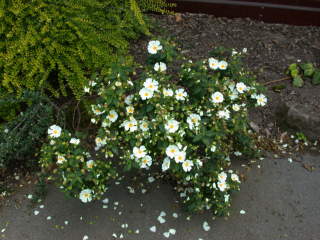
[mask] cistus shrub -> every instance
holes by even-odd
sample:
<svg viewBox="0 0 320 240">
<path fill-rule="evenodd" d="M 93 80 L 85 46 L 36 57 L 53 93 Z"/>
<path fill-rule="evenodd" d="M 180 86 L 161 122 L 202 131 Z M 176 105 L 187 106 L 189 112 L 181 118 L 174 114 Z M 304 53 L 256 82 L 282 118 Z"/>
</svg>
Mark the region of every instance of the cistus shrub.
<svg viewBox="0 0 320 240">
<path fill-rule="evenodd" d="M 157 170 L 160 174 L 173 180 L 188 210 L 197 211 L 210 208 L 215 215 L 227 215 L 231 202 L 231 192 L 239 190 L 240 178 L 231 167 L 231 160 L 241 155 L 253 157 L 258 151 L 249 130 L 248 121 L 248 108 L 263 106 L 268 103 L 259 86 L 241 64 L 241 53 L 223 48 L 214 49 L 209 57 L 203 61 L 195 62 L 184 60 L 180 68 L 172 72 L 170 68 L 177 64 L 169 59 L 185 59 L 179 53 L 175 53 L 169 42 L 154 40 L 149 42 L 147 48 L 150 55 L 145 65 L 137 69 L 122 65 L 114 66 L 107 77 L 97 78 L 87 88 L 87 93 L 99 96 L 96 103 L 91 106 L 92 120 L 99 128 L 94 141 L 96 157 L 86 156 L 85 151 L 80 147 L 70 153 L 67 142 L 72 139 L 64 140 L 65 133 L 59 126 L 52 126 L 49 130 L 49 143 L 43 148 L 41 162 L 44 167 L 55 166 L 60 182 L 66 182 L 73 178 L 68 179 L 69 171 L 83 179 L 91 179 L 87 182 L 80 180 L 69 185 L 62 185 L 62 189 L 67 189 L 72 195 L 86 202 L 99 197 L 104 192 L 99 190 L 100 178 L 106 178 L 119 165 L 128 170 L 135 168 L 142 171 Z M 106 171 L 98 172 L 99 179 L 91 178 L 92 173 L 104 165 L 108 166 Z M 80 158 L 74 163 L 77 154 L 73 156 L 72 152 L 82 152 Z"/>
<path fill-rule="evenodd" d="M 109 64 L 117 60 L 118 56 L 124 54 L 128 46 L 128 40 L 134 38 L 141 32 L 147 32 L 148 28 L 144 21 L 143 11 L 151 10 L 161 12 L 167 12 L 165 8 L 171 6 L 162 0 L 84 0 L 80 1 L 72 0 L 61 1 L 57 0 L 0 0 L 0 77 L 1 85 L 10 91 L 20 93 L 25 89 L 50 91 L 54 96 L 65 95 L 71 92 L 78 98 L 83 94 L 83 88 L 88 82 L 88 72 L 98 70 L 104 72 Z"/>
</svg>

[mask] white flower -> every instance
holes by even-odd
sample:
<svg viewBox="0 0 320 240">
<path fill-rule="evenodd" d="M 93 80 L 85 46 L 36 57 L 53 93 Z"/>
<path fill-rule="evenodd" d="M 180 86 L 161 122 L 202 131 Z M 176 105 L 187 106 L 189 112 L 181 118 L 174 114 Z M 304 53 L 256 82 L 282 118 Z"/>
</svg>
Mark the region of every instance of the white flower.
<svg viewBox="0 0 320 240">
<path fill-rule="evenodd" d="M 95 115 L 100 115 L 104 113 L 106 111 L 101 110 L 101 108 L 102 108 L 100 104 L 96 105 L 91 105 L 92 110 Z"/>
<path fill-rule="evenodd" d="M 209 231 L 210 230 L 210 226 L 209 226 L 208 222 L 205 221 L 202 226 L 204 230 L 205 231 Z"/>
<path fill-rule="evenodd" d="M 141 160 L 141 164 L 140 167 L 143 168 L 147 168 L 151 166 L 152 164 L 152 158 L 148 155 L 144 156 Z"/>
<path fill-rule="evenodd" d="M 89 93 L 90 92 L 90 88 L 88 87 L 84 87 L 84 92 Z"/>
<path fill-rule="evenodd" d="M 188 118 L 187 119 L 187 123 L 189 124 L 189 128 L 192 129 L 195 127 L 199 126 L 201 118 L 200 115 L 196 114 L 190 114 Z"/>
<path fill-rule="evenodd" d="M 111 110 L 108 115 L 107 117 L 111 122 L 115 122 L 118 118 L 118 115 L 116 111 L 112 110 Z"/>
<path fill-rule="evenodd" d="M 92 160 L 88 160 L 86 163 L 87 168 L 91 169 L 91 167 L 92 169 L 94 165 L 94 161 Z"/>
<path fill-rule="evenodd" d="M 136 158 L 140 158 L 145 157 L 147 153 L 146 150 L 145 146 L 141 145 L 143 146 L 138 147 L 134 147 L 133 149 L 133 153 Z"/>
<path fill-rule="evenodd" d="M 222 70 L 226 70 L 228 65 L 229 64 L 225 61 L 220 61 L 218 64 L 219 69 Z"/>
<path fill-rule="evenodd" d="M 163 172 L 169 169 L 170 167 L 170 159 L 167 157 L 166 157 L 163 162 L 162 165 L 162 170 Z"/>
<path fill-rule="evenodd" d="M 210 152 L 215 152 L 216 150 L 216 146 L 214 145 L 212 145 L 210 149 L 212 151 Z"/>
<path fill-rule="evenodd" d="M 185 92 L 185 90 L 181 88 L 181 89 L 176 90 L 175 93 L 175 98 L 178 100 L 185 100 L 185 99 L 187 96 L 187 92 Z"/>
<path fill-rule="evenodd" d="M 154 68 L 155 71 L 163 72 L 166 71 L 167 67 L 165 63 L 161 62 L 157 63 L 155 63 Z"/>
<path fill-rule="evenodd" d="M 235 154 L 233 155 L 237 156 L 241 156 L 243 154 L 241 152 L 237 151 L 233 153 Z"/>
<path fill-rule="evenodd" d="M 152 79 L 153 78 L 147 78 L 143 85 L 144 85 L 144 87 L 152 91 L 157 91 L 158 89 L 158 83 L 157 81 Z"/>
<path fill-rule="evenodd" d="M 179 122 L 173 119 L 170 120 L 166 122 L 168 123 L 165 124 L 165 128 L 169 133 L 173 133 L 177 131 L 179 127 Z"/>
<path fill-rule="evenodd" d="M 230 118 L 230 111 L 226 109 L 225 110 L 221 110 L 217 112 L 219 113 L 217 114 L 220 119 L 222 118 L 227 120 L 228 119 Z"/>
<path fill-rule="evenodd" d="M 170 232 L 164 232 L 163 235 L 164 237 L 169 238 L 170 236 Z"/>
<path fill-rule="evenodd" d="M 240 82 L 236 84 L 236 88 L 239 93 L 243 93 L 247 90 L 247 86 L 242 82 Z"/>
<path fill-rule="evenodd" d="M 231 195 L 228 194 L 224 195 L 224 198 L 225 202 L 228 202 L 230 197 L 230 196 Z"/>
<path fill-rule="evenodd" d="M 213 102 L 216 103 L 220 103 L 224 101 L 224 95 L 223 97 L 222 93 L 218 92 L 214 92 L 216 93 L 213 93 L 211 97 Z"/>
<path fill-rule="evenodd" d="M 231 174 L 231 177 L 232 181 L 239 182 L 240 184 L 240 182 L 239 178 L 237 174 Z"/>
<path fill-rule="evenodd" d="M 209 64 L 209 67 L 214 70 L 218 69 L 219 65 L 219 61 L 218 60 L 213 58 L 209 58 L 208 60 Z"/>
<path fill-rule="evenodd" d="M 48 131 L 48 135 L 51 137 L 56 138 L 60 137 L 61 133 L 61 131 L 62 131 L 60 127 L 56 125 L 53 125 L 49 127 Z"/>
<path fill-rule="evenodd" d="M 76 138 L 71 138 L 70 141 L 71 145 L 72 144 L 78 145 L 80 142 L 80 140 Z"/>
<path fill-rule="evenodd" d="M 92 201 L 92 190 L 88 189 L 84 189 L 86 190 L 82 190 L 80 193 L 80 197 L 79 197 L 82 202 L 86 203 Z"/>
<path fill-rule="evenodd" d="M 247 48 L 243 48 L 242 52 L 245 53 L 247 53 Z"/>
<path fill-rule="evenodd" d="M 89 86 L 94 87 L 97 83 L 94 81 L 89 81 Z"/>
<path fill-rule="evenodd" d="M 142 88 L 139 92 L 139 94 L 142 100 L 144 100 L 149 99 L 153 97 L 153 91 L 149 90 L 151 89 L 146 88 Z"/>
<path fill-rule="evenodd" d="M 257 102 L 257 105 L 261 106 L 265 106 L 267 102 L 267 99 L 265 95 L 261 94 L 259 94 L 259 96 L 258 94 L 256 98 Z"/>
<path fill-rule="evenodd" d="M 61 164 L 65 162 L 66 162 L 66 160 L 64 156 L 60 155 L 58 155 L 57 158 L 57 164 Z"/>
<path fill-rule="evenodd" d="M 217 185 L 221 192 L 222 190 L 222 192 L 225 191 L 228 187 L 228 186 L 226 182 L 218 182 L 218 184 Z"/>
<path fill-rule="evenodd" d="M 158 216 L 157 220 L 158 220 L 160 224 L 162 224 L 166 222 L 166 221 L 162 216 Z"/>
<path fill-rule="evenodd" d="M 86 234 L 83 238 L 83 240 L 88 240 L 89 238 Z"/>
<path fill-rule="evenodd" d="M 98 123 L 97 122 L 97 120 L 93 118 L 92 117 L 91 122 L 94 124 Z"/>
<path fill-rule="evenodd" d="M 175 145 L 169 145 L 166 149 L 166 153 L 168 157 L 173 158 L 174 158 L 177 153 L 179 152 L 179 148 Z"/>
<path fill-rule="evenodd" d="M 127 105 L 131 105 L 132 103 L 132 101 L 134 97 L 134 95 L 129 95 L 125 98 L 125 102 Z"/>
<path fill-rule="evenodd" d="M 151 183 L 155 181 L 155 178 L 153 176 L 149 176 L 151 177 L 148 177 L 148 182 Z"/>
<path fill-rule="evenodd" d="M 214 189 L 217 189 L 217 187 L 216 183 L 213 183 L 212 186 Z"/>
<path fill-rule="evenodd" d="M 148 131 L 149 127 L 148 126 L 148 122 L 146 121 L 142 121 L 144 120 L 140 121 L 140 125 L 139 125 L 141 130 L 144 131 Z"/>
<path fill-rule="evenodd" d="M 176 163 L 181 163 L 185 161 L 186 157 L 186 152 L 182 151 L 180 151 L 176 153 L 174 158 L 175 158 Z"/>
<path fill-rule="evenodd" d="M 152 232 L 156 232 L 156 226 L 152 226 L 151 228 L 150 226 L 150 231 Z"/>
<path fill-rule="evenodd" d="M 246 214 L 246 211 L 242 209 L 241 211 L 240 209 L 240 214 L 242 215 Z"/>
<path fill-rule="evenodd" d="M 191 170 L 193 166 L 194 165 L 192 161 L 188 160 L 187 160 L 183 162 L 182 165 L 184 171 L 187 172 L 191 171 Z"/>
<path fill-rule="evenodd" d="M 227 179 L 227 174 L 224 172 L 222 172 L 218 174 L 218 178 L 219 182 L 225 182 Z"/>
<path fill-rule="evenodd" d="M 126 110 L 128 114 L 133 114 L 134 112 L 134 107 L 133 106 L 130 106 L 126 107 Z"/>
<path fill-rule="evenodd" d="M 154 41 L 150 41 L 148 44 L 148 52 L 151 54 L 155 54 L 160 50 L 162 49 L 162 44 L 161 46 L 160 41 L 156 40 L 152 40 Z"/>
<path fill-rule="evenodd" d="M 164 87 L 163 91 L 163 95 L 166 97 L 170 97 L 173 96 L 173 90 L 171 89 L 165 89 Z"/>
<path fill-rule="evenodd" d="M 240 105 L 236 104 L 233 104 L 232 107 L 233 110 L 237 112 L 238 111 L 240 110 Z"/>
<path fill-rule="evenodd" d="M 123 125 L 125 129 L 126 130 L 132 132 L 136 131 L 137 129 L 137 122 L 133 117 L 132 119 L 128 121 L 127 119 L 123 124 Z"/>
<path fill-rule="evenodd" d="M 103 139 L 99 137 L 96 137 L 95 140 L 96 146 L 99 148 L 105 145 L 106 145 L 106 138 Z"/>
</svg>

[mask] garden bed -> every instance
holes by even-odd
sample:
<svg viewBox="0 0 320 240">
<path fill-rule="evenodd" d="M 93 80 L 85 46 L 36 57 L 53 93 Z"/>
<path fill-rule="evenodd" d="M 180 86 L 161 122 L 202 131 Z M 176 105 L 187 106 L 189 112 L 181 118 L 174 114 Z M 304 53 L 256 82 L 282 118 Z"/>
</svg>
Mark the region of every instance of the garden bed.
<svg viewBox="0 0 320 240">
<path fill-rule="evenodd" d="M 193 60 L 208 58 L 208 52 L 217 46 L 221 46 L 233 48 L 240 50 L 247 48 L 247 54 L 244 60 L 249 70 L 253 72 L 257 77 L 257 81 L 265 85 L 268 89 L 267 94 L 269 100 L 267 107 L 256 109 L 250 115 L 251 120 L 257 125 L 261 133 L 269 134 L 275 135 L 279 133 L 279 124 L 276 118 L 276 114 L 284 103 L 290 106 L 296 104 L 308 105 L 315 114 L 319 111 L 320 99 L 320 85 L 313 85 L 307 80 L 302 88 L 293 87 L 291 79 L 287 79 L 285 72 L 290 64 L 300 62 L 310 62 L 319 67 L 320 61 L 320 27 L 294 26 L 282 24 L 268 24 L 248 19 L 237 19 L 217 18 L 211 15 L 186 13 L 172 16 L 149 15 L 159 27 L 153 30 L 155 36 L 169 36 L 176 40 L 183 53 Z M 145 54 L 148 37 L 138 41 L 133 45 L 132 50 L 138 61 L 142 62 Z M 275 80 L 280 80 L 273 83 L 268 83 Z M 275 92 L 274 87 L 278 89 Z"/>
</svg>

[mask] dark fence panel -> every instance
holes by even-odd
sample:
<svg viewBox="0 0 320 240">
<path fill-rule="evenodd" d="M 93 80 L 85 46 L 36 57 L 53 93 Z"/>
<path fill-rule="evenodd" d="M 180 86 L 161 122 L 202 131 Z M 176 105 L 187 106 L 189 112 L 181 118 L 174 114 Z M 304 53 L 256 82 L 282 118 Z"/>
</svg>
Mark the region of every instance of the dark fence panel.
<svg viewBox="0 0 320 240">
<path fill-rule="evenodd" d="M 234 18 L 239 17 L 243 18 L 248 17 L 266 22 L 279 23 L 284 23 L 296 25 L 309 25 L 320 26 L 320 0 L 246 0 L 248 1 L 240 0 L 170 0 L 168 1 L 177 3 L 176 12 L 182 12 L 205 13 L 212 14 L 218 17 L 225 17 Z"/>
</svg>

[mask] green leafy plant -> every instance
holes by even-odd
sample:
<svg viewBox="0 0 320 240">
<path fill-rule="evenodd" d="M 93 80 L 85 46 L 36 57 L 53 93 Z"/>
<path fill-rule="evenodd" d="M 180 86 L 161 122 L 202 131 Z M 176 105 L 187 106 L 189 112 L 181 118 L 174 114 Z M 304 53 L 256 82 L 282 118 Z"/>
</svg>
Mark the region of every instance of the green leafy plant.
<svg viewBox="0 0 320 240">
<path fill-rule="evenodd" d="M 10 168 L 26 166 L 31 166 L 35 164 L 37 151 L 40 147 L 40 140 L 44 137 L 48 127 L 54 122 L 53 111 L 54 113 L 53 107 L 47 97 L 43 96 L 38 92 L 25 91 L 20 98 L 17 98 L 13 95 L 9 95 L 5 98 L 0 98 L 0 110 L 2 106 L 15 105 L 19 105 L 22 111 L 12 119 L 14 120 L 7 121 L 0 125 L 0 167 L 5 168 Z"/>
<path fill-rule="evenodd" d="M 286 72 L 286 74 L 287 74 L 291 76 L 293 80 L 292 84 L 296 87 L 302 87 L 304 84 L 304 80 L 305 78 L 309 78 L 312 79 L 312 83 L 315 85 L 316 85 L 320 84 L 320 69 L 315 67 L 312 63 L 305 63 L 301 64 L 291 64 Z"/>
<path fill-rule="evenodd" d="M 87 93 L 98 96 L 95 103 L 91 105 L 92 121 L 98 128 L 97 134 L 93 136 L 95 149 L 91 154 L 80 146 L 80 140 L 72 139 L 68 132 L 55 125 L 49 128 L 49 143 L 42 148 L 41 162 L 45 169 L 55 169 L 54 175 L 64 190 L 73 196 L 80 198 L 84 202 L 88 202 L 102 195 L 106 187 L 104 181 L 114 176 L 113 172 L 121 166 L 126 170 L 137 169 L 144 171 L 152 169 L 158 171 L 160 175 L 167 177 L 177 184 L 176 188 L 180 193 L 188 210 L 197 211 L 210 208 L 215 215 L 226 215 L 231 204 L 231 192 L 239 190 L 240 178 L 231 168 L 231 159 L 241 156 L 256 156 L 258 151 L 249 130 L 248 121 L 248 108 L 266 105 L 267 99 L 261 92 L 261 88 L 241 65 L 241 53 L 236 53 L 230 49 L 218 48 L 211 52 L 210 58 L 200 62 L 184 61 L 177 72 L 168 71 L 174 59 L 185 59 L 180 53 L 175 53 L 170 42 L 154 40 L 149 42 L 147 49 L 150 54 L 145 65 L 137 69 L 121 64 L 114 65 L 106 77 L 95 77 L 95 81 L 86 87 Z"/>
<path fill-rule="evenodd" d="M 20 1 L 16 0 L 0 0 L 0 73 L 1 85 L 12 91 L 20 93 L 25 89 L 49 91 L 56 96 L 60 94 L 66 95 L 71 91 L 78 99 L 83 93 L 83 88 L 88 82 L 88 73 L 98 70 L 106 73 L 109 64 L 117 60 L 119 55 L 124 55 L 129 44 L 128 40 L 136 37 L 139 32 L 148 33 L 148 25 L 144 23 L 143 11 L 151 10 L 161 12 L 169 12 L 165 8 L 171 6 L 162 0 L 84 0 L 80 1 L 70 0 L 63 1 L 49 0 Z"/>
</svg>

